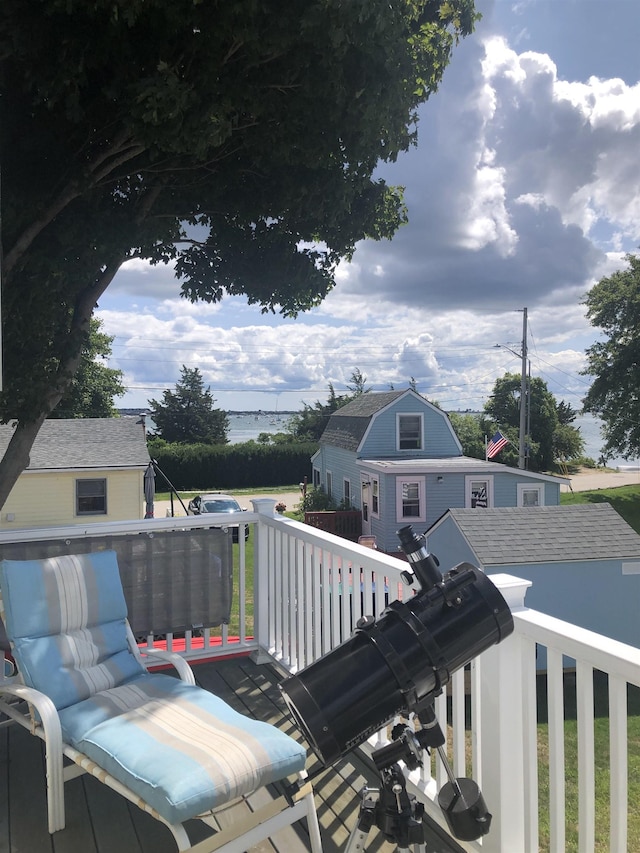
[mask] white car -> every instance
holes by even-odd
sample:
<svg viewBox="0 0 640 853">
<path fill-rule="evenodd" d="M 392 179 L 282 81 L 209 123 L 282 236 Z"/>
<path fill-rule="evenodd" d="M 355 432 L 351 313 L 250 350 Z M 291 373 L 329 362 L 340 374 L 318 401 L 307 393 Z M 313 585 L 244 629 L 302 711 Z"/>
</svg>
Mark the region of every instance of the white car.
<svg viewBox="0 0 640 853">
<path fill-rule="evenodd" d="M 188 506 L 188 511 L 190 515 L 199 515 L 211 513 L 233 513 L 246 511 L 233 496 L 221 493 L 211 493 L 209 494 L 199 495 L 190 500 Z M 232 541 L 236 544 L 239 540 L 239 524 L 232 524 L 224 527 L 231 527 L 232 535 Z M 249 537 L 249 525 L 245 525 L 245 542 Z"/>
</svg>

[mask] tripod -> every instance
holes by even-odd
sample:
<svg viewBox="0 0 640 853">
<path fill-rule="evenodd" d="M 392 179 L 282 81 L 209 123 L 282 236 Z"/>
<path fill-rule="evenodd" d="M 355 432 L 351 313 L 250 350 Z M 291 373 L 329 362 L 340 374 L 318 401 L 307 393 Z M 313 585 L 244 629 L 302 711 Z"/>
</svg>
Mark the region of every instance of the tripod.
<svg viewBox="0 0 640 853">
<path fill-rule="evenodd" d="M 360 793 L 361 803 L 358 818 L 347 843 L 344 853 L 362 853 L 366 848 L 367 837 L 374 824 L 388 840 L 396 844 L 398 853 L 409 853 L 412 844 L 414 853 L 426 853 L 424 806 L 406 791 L 406 780 L 398 761 L 402 760 L 410 770 L 420 768 L 424 749 L 436 749 L 449 779 L 438 794 L 438 801 L 453 835 L 461 840 L 474 840 L 489 832 L 491 818 L 479 789 L 473 780 L 466 778 L 456 779 L 444 749 L 445 739 L 431 704 L 421 711 L 412 713 L 419 726 L 415 731 L 405 724 L 398 724 L 392 731 L 392 742 L 371 754 L 381 779 L 381 788 L 363 788 Z"/>
</svg>

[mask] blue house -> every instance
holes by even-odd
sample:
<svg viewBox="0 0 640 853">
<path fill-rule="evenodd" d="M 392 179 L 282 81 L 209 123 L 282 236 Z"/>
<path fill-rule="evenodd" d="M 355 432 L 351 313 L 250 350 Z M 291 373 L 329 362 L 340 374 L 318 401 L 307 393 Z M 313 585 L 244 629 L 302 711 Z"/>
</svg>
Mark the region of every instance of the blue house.
<svg viewBox="0 0 640 853">
<path fill-rule="evenodd" d="M 408 390 L 364 393 L 332 414 L 320 441 L 320 448 L 312 458 L 313 485 L 324 489 L 337 503 L 342 502 L 362 511 L 363 534 L 375 536 L 378 548 L 393 554 L 398 549 L 397 528 L 411 523 L 418 532 L 423 532 L 451 507 L 472 508 L 551 506 L 560 503 L 560 485 L 569 481 L 565 479 L 512 468 L 496 462 L 465 457 L 447 414 L 414 391 Z"/>
<path fill-rule="evenodd" d="M 608 503 L 597 504 L 495 509 L 479 513 L 467 509 L 451 508 L 427 531 L 427 547 L 438 559 L 443 573 L 463 561 L 473 563 L 488 574 L 504 573 L 532 581 L 525 599 L 528 607 L 634 646 L 640 647 L 640 621 L 637 614 L 640 601 L 640 537 Z"/>
</svg>

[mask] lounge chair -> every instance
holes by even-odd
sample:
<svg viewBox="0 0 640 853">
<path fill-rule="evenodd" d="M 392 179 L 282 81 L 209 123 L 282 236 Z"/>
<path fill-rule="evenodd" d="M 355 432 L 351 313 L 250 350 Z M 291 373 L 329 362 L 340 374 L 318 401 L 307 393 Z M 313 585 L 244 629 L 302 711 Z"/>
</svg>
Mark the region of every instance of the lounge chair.
<svg viewBox="0 0 640 853">
<path fill-rule="evenodd" d="M 0 711 L 45 740 L 49 831 L 53 833 L 65 827 L 64 782 L 87 771 L 169 827 L 180 851 L 239 853 L 284 827 L 306 817 L 312 853 L 322 853 L 312 790 L 304 775 L 305 748 L 272 725 L 243 716 L 214 695 L 196 686 L 191 668 L 180 656 L 149 648 L 140 653 L 129 624 L 115 551 L 100 552 L 38 560 L 3 560 L 0 564 L 0 609 L 19 675 L 13 678 L 0 678 Z M 196 817 L 217 829 L 216 811 L 268 784 L 290 780 L 285 792 L 244 822 L 192 845 L 182 823 Z M 147 670 L 147 663 L 158 664 L 158 658 L 172 660 L 180 678 Z"/>
</svg>

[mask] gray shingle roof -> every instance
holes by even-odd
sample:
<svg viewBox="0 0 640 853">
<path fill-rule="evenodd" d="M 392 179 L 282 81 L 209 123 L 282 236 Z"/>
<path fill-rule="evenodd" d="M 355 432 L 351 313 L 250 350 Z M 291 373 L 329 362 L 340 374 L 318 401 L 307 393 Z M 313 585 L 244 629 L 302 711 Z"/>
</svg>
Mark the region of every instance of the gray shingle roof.
<svg viewBox="0 0 640 853">
<path fill-rule="evenodd" d="M 406 393 L 406 389 L 400 391 L 378 392 L 368 392 L 359 395 L 353 400 L 333 413 L 320 439 L 321 443 L 352 451 L 357 450 L 373 415 Z"/>
<path fill-rule="evenodd" d="M 122 417 L 123 418 L 61 419 L 46 420 L 41 428 L 32 448 L 28 470 L 125 468 L 146 466 L 150 460 L 142 426 L 136 422 L 138 418 Z M 4 454 L 14 429 L 9 425 L 0 425 L 0 455 Z"/>
<path fill-rule="evenodd" d="M 491 566 L 608 559 L 640 559 L 640 537 L 608 503 L 521 508 L 465 509 L 450 509 L 443 519 L 449 514 L 465 537 L 483 566 Z"/>
</svg>

